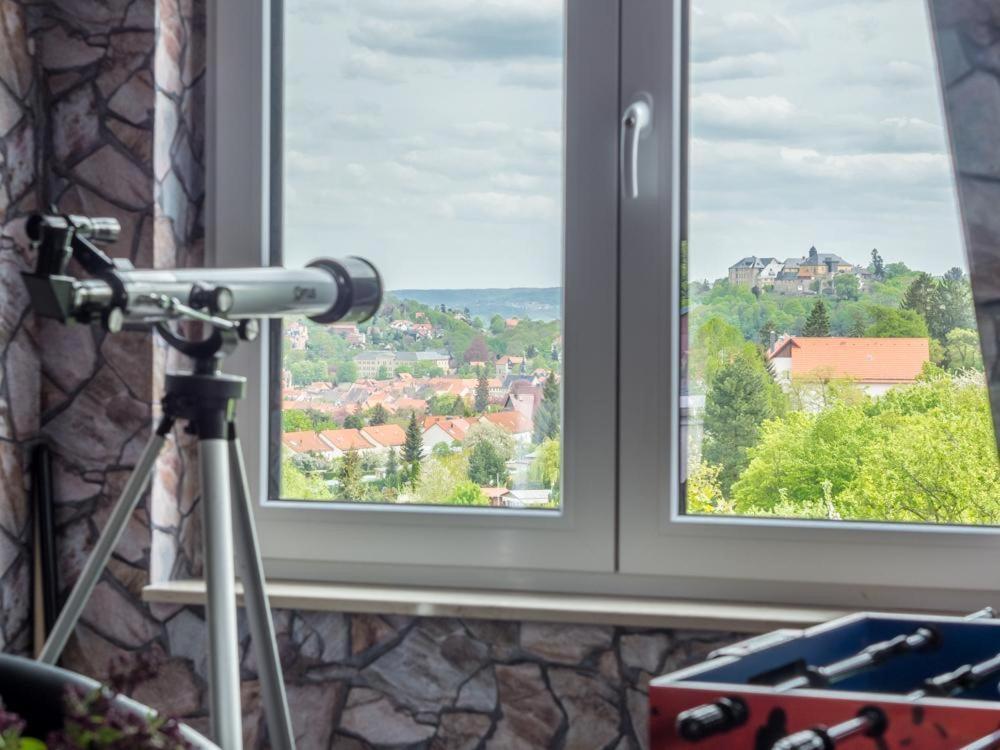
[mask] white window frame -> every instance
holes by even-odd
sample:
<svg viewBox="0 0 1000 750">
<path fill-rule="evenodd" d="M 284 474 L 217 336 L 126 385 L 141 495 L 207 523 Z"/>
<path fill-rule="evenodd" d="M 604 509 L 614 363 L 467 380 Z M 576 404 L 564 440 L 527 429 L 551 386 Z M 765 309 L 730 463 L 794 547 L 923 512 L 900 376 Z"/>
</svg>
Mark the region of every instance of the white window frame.
<svg viewBox="0 0 1000 750">
<path fill-rule="evenodd" d="M 606 593 L 877 608 L 976 609 L 999 587 L 997 529 L 688 516 L 681 513 L 677 414 L 679 399 L 677 276 L 682 220 L 683 56 L 683 0 L 568 0 L 566 97 L 566 245 L 574 253 L 565 268 L 565 310 L 563 511 L 546 512 L 333 504 L 320 506 L 266 501 L 268 333 L 233 356 L 226 367 L 249 377 L 248 395 L 239 412 L 267 570 L 270 575 L 306 579 Z M 267 166 L 271 161 L 269 141 L 271 8 L 268 0 L 218 0 L 210 5 L 208 247 L 217 266 L 262 265 L 270 234 Z M 637 95 L 652 99 L 655 128 L 641 143 L 642 172 L 639 199 L 618 198 L 618 119 Z"/>
</svg>

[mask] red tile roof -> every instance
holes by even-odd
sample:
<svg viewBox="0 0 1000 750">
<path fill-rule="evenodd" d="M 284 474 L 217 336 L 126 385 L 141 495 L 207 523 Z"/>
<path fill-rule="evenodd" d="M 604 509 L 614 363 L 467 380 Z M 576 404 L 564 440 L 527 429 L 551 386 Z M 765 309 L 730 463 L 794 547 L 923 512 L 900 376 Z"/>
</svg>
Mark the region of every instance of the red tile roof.
<svg viewBox="0 0 1000 750">
<path fill-rule="evenodd" d="M 320 439 L 316 432 L 309 431 L 288 432 L 282 435 L 282 443 L 292 450 L 298 453 L 326 453 L 332 451 L 331 447 Z"/>
<path fill-rule="evenodd" d="M 532 429 L 532 423 L 522 414 L 516 411 L 506 411 L 488 414 L 483 417 L 483 420 L 490 422 L 503 428 L 508 432 L 513 434 L 530 432 Z"/>
<path fill-rule="evenodd" d="M 374 448 L 375 446 L 364 437 L 358 429 L 340 429 L 336 430 L 325 430 L 320 433 L 321 438 L 342 451 L 361 450 Z"/>
<path fill-rule="evenodd" d="M 405 431 L 399 425 L 393 424 L 383 424 L 385 425 L 369 426 L 363 429 L 363 434 L 380 445 L 388 447 L 402 446 L 405 443 L 406 437 Z"/>
<path fill-rule="evenodd" d="M 929 343 L 927 338 L 850 338 L 828 337 L 790 337 L 777 343 L 775 349 L 768 355 L 770 359 L 791 358 L 791 375 L 796 378 L 809 375 L 852 379 L 864 383 L 904 383 L 914 381 L 929 358 Z"/>
</svg>

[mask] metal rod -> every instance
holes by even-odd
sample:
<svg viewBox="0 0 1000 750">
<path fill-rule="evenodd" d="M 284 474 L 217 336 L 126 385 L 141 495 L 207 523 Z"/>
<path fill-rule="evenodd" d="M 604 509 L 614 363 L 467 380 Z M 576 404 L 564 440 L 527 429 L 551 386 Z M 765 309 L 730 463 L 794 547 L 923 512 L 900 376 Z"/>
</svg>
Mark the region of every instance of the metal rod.
<svg viewBox="0 0 1000 750">
<path fill-rule="evenodd" d="M 974 741 L 967 745 L 963 746 L 960 750 L 994 750 L 1000 747 L 1000 730 L 991 734 Z"/>
<path fill-rule="evenodd" d="M 51 450 L 46 444 L 41 443 L 33 449 L 31 463 L 31 475 L 33 504 L 38 531 L 38 541 L 40 552 L 42 601 L 44 628 L 46 634 L 52 631 L 58 610 L 58 580 L 52 485 Z"/>
<path fill-rule="evenodd" d="M 244 603 L 258 670 L 271 748 L 278 750 L 294 750 L 295 742 L 271 612 L 265 589 L 265 579 L 258 538 L 254 523 L 245 464 L 235 426 L 231 422 L 229 437 L 229 455 L 234 516 L 233 525 L 240 579 L 243 583 Z"/>
<path fill-rule="evenodd" d="M 840 745 L 843 741 L 860 734 L 875 738 L 879 737 L 885 732 L 888 722 L 884 712 L 876 706 L 869 706 L 862 709 L 857 716 L 829 727 L 819 726 L 790 735 L 779 740 L 772 746 L 772 750 L 829 750 Z"/>
<path fill-rule="evenodd" d="M 228 441 L 222 438 L 199 438 L 199 449 L 204 535 L 204 562 L 207 593 L 207 623 L 209 638 L 209 685 L 211 722 L 215 741 L 225 750 L 240 750 L 242 746 L 241 698 L 239 672 L 237 616 L 235 595 L 233 535 Z"/>
<path fill-rule="evenodd" d="M 84 608 L 143 493 L 148 483 L 155 463 L 173 423 L 173 418 L 164 416 L 159 426 L 148 442 L 111 513 L 105 526 L 48 637 L 38 657 L 39 661 L 49 664 L 56 664 L 82 613 Z"/>
<path fill-rule="evenodd" d="M 924 680 L 923 687 L 908 694 L 907 698 L 911 700 L 918 700 L 925 697 L 948 697 L 973 689 L 988 679 L 1000 674 L 1000 652 L 980 663 L 963 665 L 952 671 L 943 673 Z"/>
</svg>

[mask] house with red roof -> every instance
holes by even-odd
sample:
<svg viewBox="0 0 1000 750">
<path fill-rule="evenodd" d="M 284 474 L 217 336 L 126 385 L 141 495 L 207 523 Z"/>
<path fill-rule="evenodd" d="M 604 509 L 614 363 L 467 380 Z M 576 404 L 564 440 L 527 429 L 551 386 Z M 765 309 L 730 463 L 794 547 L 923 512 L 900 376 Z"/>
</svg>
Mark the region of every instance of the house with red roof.
<svg viewBox="0 0 1000 750">
<path fill-rule="evenodd" d="M 839 380 L 853 382 L 868 395 L 878 398 L 893 387 L 914 383 L 930 357 L 928 338 L 867 338 L 790 336 L 779 339 L 767 355 L 777 378 L 788 389 L 795 383 L 805 384 Z"/>
<path fill-rule="evenodd" d="M 282 434 L 282 444 L 288 450 L 296 454 L 319 456 L 328 460 L 333 458 L 337 455 L 333 446 L 329 443 L 321 439 L 317 433 L 312 431 L 297 431 Z"/>
<path fill-rule="evenodd" d="M 334 430 L 325 430 L 319 433 L 320 438 L 331 446 L 334 456 L 339 457 L 350 451 L 355 451 L 362 454 L 379 452 L 380 448 L 367 439 L 358 429 L 338 429 Z"/>
</svg>

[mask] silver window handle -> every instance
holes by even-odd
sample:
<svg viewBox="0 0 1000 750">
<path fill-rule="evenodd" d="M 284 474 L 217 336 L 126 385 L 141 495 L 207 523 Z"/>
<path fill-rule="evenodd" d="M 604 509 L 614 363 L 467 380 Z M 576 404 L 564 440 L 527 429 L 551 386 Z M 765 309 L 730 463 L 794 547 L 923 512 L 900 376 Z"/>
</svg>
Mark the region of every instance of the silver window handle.
<svg viewBox="0 0 1000 750">
<path fill-rule="evenodd" d="M 639 196 L 639 142 L 652 123 L 652 110 L 648 102 L 643 99 L 638 99 L 627 107 L 622 116 L 621 127 L 621 149 L 620 154 L 623 188 L 628 197 L 634 199 Z"/>
</svg>

